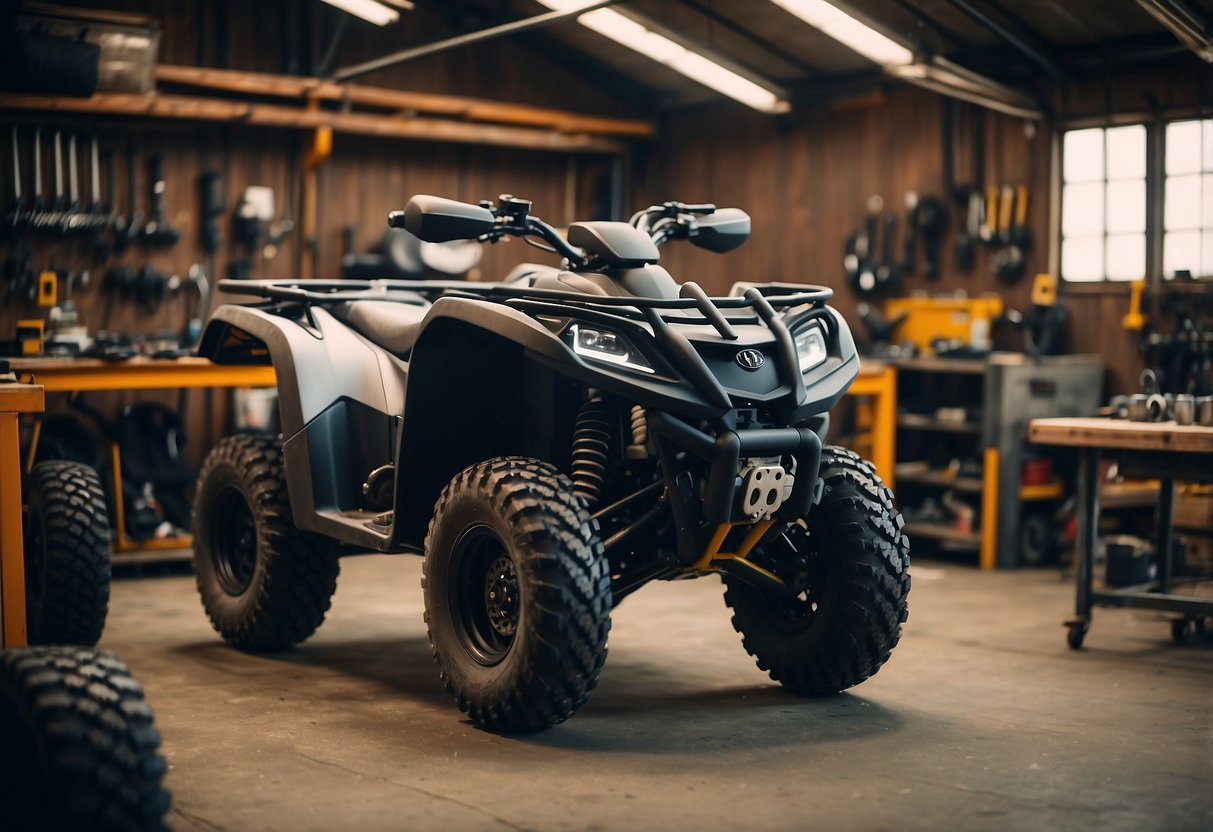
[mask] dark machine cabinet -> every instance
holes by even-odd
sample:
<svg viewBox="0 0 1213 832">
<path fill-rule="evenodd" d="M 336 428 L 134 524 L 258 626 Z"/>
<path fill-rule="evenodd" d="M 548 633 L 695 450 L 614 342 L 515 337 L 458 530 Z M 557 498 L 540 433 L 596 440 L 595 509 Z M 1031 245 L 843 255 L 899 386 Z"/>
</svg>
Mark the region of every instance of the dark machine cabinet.
<svg viewBox="0 0 1213 832">
<path fill-rule="evenodd" d="M 952 550 L 977 552 L 982 568 L 1007 568 L 1038 563 L 1039 553 L 1029 551 L 1034 533 L 1049 534 L 1042 525 L 1066 490 L 1055 473 L 1044 481 L 1025 483 L 1025 461 L 1053 454 L 1043 449 L 1034 453 L 1027 445 L 1028 423 L 1034 418 L 1090 415 L 1101 403 L 1102 363 L 1095 355 L 1062 356 L 1035 360 L 1019 353 L 996 353 L 982 360 L 923 358 L 894 362 L 898 370 L 898 464 L 895 468 L 901 505 L 910 508 L 909 534 Z M 915 519 L 914 504 L 950 491 L 960 501 L 974 508 L 977 521 L 971 529 L 960 528 L 954 523 Z M 955 471 L 946 467 L 947 458 L 966 458 L 976 463 Z"/>
</svg>

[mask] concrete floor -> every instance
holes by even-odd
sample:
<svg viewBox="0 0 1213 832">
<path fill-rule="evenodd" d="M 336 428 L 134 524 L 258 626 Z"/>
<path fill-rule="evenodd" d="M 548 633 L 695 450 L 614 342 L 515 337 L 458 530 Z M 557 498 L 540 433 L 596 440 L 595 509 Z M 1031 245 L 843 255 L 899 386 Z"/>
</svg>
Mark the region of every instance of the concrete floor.
<svg viewBox="0 0 1213 832">
<path fill-rule="evenodd" d="M 1098 609 L 1084 651 L 1071 652 L 1059 623 L 1072 607 L 1072 585 L 1051 571 L 984 574 L 959 565 L 915 564 L 910 619 L 894 658 L 876 677 L 844 695 L 812 702 L 785 694 L 756 669 L 732 630 L 716 579 L 648 586 L 616 609 L 605 674 L 588 704 L 569 722 L 536 736 L 503 739 L 471 728 L 439 685 L 422 622 L 418 559 L 370 557 L 345 560 L 330 619 L 306 645 L 282 657 L 247 656 L 224 646 L 206 621 L 189 575 L 116 581 L 103 647 L 117 651 L 143 683 L 163 736 L 174 803 L 169 823 L 179 830 L 435 830 L 788 829 L 1213 830 L 1213 643 L 1173 647 L 1167 624 L 1148 612 Z"/>
</svg>

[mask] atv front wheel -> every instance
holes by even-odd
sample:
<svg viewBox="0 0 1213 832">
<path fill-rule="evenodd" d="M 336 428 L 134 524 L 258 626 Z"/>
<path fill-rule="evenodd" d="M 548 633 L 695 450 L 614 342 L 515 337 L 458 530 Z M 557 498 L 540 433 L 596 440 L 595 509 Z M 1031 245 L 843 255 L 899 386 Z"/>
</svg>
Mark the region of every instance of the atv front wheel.
<svg viewBox="0 0 1213 832">
<path fill-rule="evenodd" d="M 279 440 L 264 434 L 238 434 L 222 439 L 206 457 L 199 476 L 194 507 L 194 566 L 201 599 L 212 625 L 230 644 L 244 650 L 264 652 L 289 648 L 311 636 L 323 621 L 335 589 L 339 566 L 334 543 L 326 537 L 297 529 L 292 521 Z"/>
<path fill-rule="evenodd" d="M 788 689 L 807 695 L 832 694 L 860 683 L 878 671 L 897 643 L 907 615 L 909 540 L 901 531 L 903 520 L 893 505 L 893 496 L 869 463 L 845 448 L 824 447 L 820 473 L 826 484 L 821 502 L 810 510 L 805 526 L 797 524 L 766 546 L 776 550 L 757 553 L 757 560 L 787 562 L 794 558 L 803 579 L 792 597 L 779 598 L 725 575 L 725 601 L 733 610 L 733 625 L 742 635 L 745 649 L 757 659 L 758 666 Z"/>
<path fill-rule="evenodd" d="M 27 490 L 28 510 L 25 520 L 24 556 L 28 640 L 30 644 L 68 644 L 92 646 L 100 639 L 107 616 L 111 574 L 108 534 L 109 528 L 105 495 L 95 470 L 81 463 L 55 460 L 38 463 L 29 474 Z"/>
<path fill-rule="evenodd" d="M 536 731 L 566 720 L 590 697 L 605 660 L 611 596 L 609 568 L 596 524 L 574 492 L 572 481 L 544 462 L 519 457 L 501 457 L 469 467 L 456 476 L 440 495 L 426 538 L 423 583 L 429 637 L 442 682 L 477 726 L 504 732 Z"/>
<path fill-rule="evenodd" d="M 9 830 L 162 830 L 170 796 L 160 785 L 167 766 L 157 750 L 161 741 L 142 691 L 123 663 L 109 654 L 85 648 L 60 646 L 0 650 L 0 804 Z"/>
</svg>

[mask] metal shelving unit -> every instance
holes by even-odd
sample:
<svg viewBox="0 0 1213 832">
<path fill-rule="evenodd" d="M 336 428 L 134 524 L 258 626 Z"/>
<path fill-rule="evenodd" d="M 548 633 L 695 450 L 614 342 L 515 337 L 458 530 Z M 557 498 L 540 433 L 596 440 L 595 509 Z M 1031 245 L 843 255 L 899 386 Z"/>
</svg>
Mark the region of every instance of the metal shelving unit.
<svg viewBox="0 0 1213 832">
<path fill-rule="evenodd" d="M 1022 475 L 1029 421 L 1035 417 L 1088 415 L 1101 401 L 1102 365 L 1097 356 L 1056 356 L 1037 361 L 1019 353 L 997 353 L 980 360 L 928 358 L 897 360 L 899 403 L 897 426 L 902 438 L 917 433 L 917 441 L 898 441 L 897 477 L 900 498 L 951 491 L 964 498 L 980 495 L 980 526 L 969 532 L 943 522 L 918 521 L 906 523 L 910 536 L 936 541 L 952 550 L 976 552 L 981 568 L 1024 566 L 1021 538 L 1025 505 L 1050 503 L 1064 497 L 1065 489 L 1059 480 L 1023 486 Z M 981 474 L 960 476 L 944 468 L 930 466 L 925 451 L 938 451 L 931 438 L 947 444 L 944 456 L 971 457 L 980 461 Z M 925 406 L 961 411 L 963 418 L 941 418 L 937 412 L 921 412 Z"/>
</svg>

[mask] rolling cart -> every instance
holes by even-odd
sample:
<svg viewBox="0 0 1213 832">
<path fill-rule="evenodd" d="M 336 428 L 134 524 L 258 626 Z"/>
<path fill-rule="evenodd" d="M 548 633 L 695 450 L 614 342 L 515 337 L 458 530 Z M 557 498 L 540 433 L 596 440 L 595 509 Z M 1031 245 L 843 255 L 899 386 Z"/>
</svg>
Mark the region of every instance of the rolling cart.
<svg viewBox="0 0 1213 832">
<path fill-rule="evenodd" d="M 1176 481 L 1213 482 L 1213 427 L 1137 422 L 1094 418 L 1033 419 L 1028 437 L 1032 443 L 1076 448 L 1080 455 L 1078 486 L 1078 521 L 1075 616 L 1067 621 L 1069 647 L 1079 650 L 1091 625 L 1091 612 L 1095 605 L 1151 609 L 1179 614 L 1172 621 L 1172 634 L 1177 643 L 1185 640 L 1213 614 L 1213 597 L 1175 594 L 1180 581 L 1173 573 L 1172 548 L 1174 535 L 1173 514 Z M 1157 578 L 1150 583 L 1116 590 L 1094 588 L 1093 569 L 1099 514 L 1099 485 L 1098 466 L 1101 458 L 1117 459 L 1125 473 L 1161 479 L 1157 541 L 1161 556 Z"/>
</svg>

